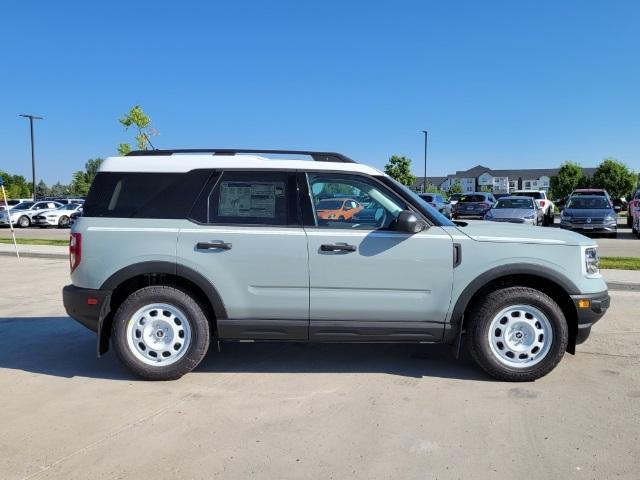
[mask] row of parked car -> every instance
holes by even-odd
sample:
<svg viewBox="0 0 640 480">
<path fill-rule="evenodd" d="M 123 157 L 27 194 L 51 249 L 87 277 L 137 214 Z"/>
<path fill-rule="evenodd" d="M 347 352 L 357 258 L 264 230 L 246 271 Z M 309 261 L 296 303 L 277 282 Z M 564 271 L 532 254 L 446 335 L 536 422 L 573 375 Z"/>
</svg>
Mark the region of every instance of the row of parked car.
<svg viewBox="0 0 640 480">
<path fill-rule="evenodd" d="M 617 236 L 617 214 L 622 208 L 614 203 L 605 189 L 576 189 L 559 205 L 554 204 L 544 191 L 522 190 L 506 194 L 495 194 L 484 192 L 476 192 L 465 194 L 453 194 L 447 202 L 442 195 L 429 193 L 420 194 L 421 198 L 447 217 L 459 220 L 468 219 L 478 219 L 497 222 L 504 222 L 546 226 L 554 224 L 556 206 L 561 212 L 561 228 L 580 232 L 605 234 L 613 237 Z M 640 190 L 638 190 L 628 205 L 628 224 L 640 239 Z"/>
<path fill-rule="evenodd" d="M 9 224 L 22 228 L 33 226 L 68 228 L 75 218 L 82 214 L 82 206 L 85 199 L 73 198 L 60 198 L 53 200 L 47 200 L 35 201 L 28 199 L 16 199 L 8 200 L 5 205 L 0 205 L 0 226 L 9 226 Z"/>
</svg>

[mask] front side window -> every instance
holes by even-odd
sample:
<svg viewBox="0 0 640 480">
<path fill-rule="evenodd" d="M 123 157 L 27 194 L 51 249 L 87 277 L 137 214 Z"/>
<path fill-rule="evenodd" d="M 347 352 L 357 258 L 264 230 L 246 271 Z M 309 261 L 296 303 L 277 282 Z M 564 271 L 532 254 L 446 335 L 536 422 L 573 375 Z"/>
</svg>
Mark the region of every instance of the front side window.
<svg viewBox="0 0 640 480">
<path fill-rule="evenodd" d="M 287 172 L 245 171 L 225 171 L 220 177 L 206 199 L 206 223 L 215 224 L 297 226 L 299 223 L 295 199 L 296 185 L 294 175 Z"/>
<path fill-rule="evenodd" d="M 406 204 L 394 194 L 381 185 L 365 177 L 354 175 L 311 173 L 308 177 L 311 201 L 315 218 L 315 222 L 318 227 L 352 229 L 387 229 L 397 217 L 401 211 L 407 209 Z"/>
</svg>

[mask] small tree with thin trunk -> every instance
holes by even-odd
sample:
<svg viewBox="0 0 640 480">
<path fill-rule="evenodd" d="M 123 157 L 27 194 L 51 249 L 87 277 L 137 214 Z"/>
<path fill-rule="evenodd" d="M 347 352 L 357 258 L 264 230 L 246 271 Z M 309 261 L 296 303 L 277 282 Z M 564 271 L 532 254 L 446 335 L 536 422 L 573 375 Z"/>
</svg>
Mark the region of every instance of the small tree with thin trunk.
<svg viewBox="0 0 640 480">
<path fill-rule="evenodd" d="M 138 150 L 147 150 L 150 145 L 149 137 L 157 135 L 157 131 L 151 126 L 151 120 L 139 105 L 132 107 L 126 115 L 119 119 L 119 121 L 124 127 L 126 132 L 131 127 L 135 128 L 136 132 L 135 138 L 136 142 L 136 146 Z M 131 151 L 131 146 L 127 143 L 121 143 L 118 147 L 118 153 L 123 156 Z"/>
</svg>

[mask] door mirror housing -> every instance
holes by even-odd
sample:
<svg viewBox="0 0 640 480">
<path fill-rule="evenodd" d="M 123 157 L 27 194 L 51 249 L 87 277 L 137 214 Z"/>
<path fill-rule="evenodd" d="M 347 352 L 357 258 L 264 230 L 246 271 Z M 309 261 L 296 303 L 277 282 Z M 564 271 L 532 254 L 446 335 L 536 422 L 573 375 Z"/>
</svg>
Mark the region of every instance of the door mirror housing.
<svg viewBox="0 0 640 480">
<path fill-rule="evenodd" d="M 407 210 L 402 210 L 399 214 L 396 220 L 396 230 L 412 234 L 417 233 L 425 229 L 426 224 L 423 220 L 419 219 L 415 213 L 411 211 Z"/>
</svg>

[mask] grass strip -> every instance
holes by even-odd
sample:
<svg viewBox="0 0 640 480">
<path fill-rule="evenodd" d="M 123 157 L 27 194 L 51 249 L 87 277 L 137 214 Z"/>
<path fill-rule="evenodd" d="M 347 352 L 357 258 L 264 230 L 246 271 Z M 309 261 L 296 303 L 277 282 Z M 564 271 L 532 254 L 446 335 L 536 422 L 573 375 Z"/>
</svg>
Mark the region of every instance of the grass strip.
<svg viewBox="0 0 640 480">
<path fill-rule="evenodd" d="M 634 270 L 640 270 L 640 257 L 600 257 L 600 269 L 611 269 Z"/>
<path fill-rule="evenodd" d="M 69 242 L 68 240 L 56 239 L 44 239 L 22 238 L 16 238 L 17 244 L 24 245 L 41 245 L 64 246 L 68 246 Z M 13 244 L 12 238 L 0 238 L 0 244 Z"/>
</svg>

